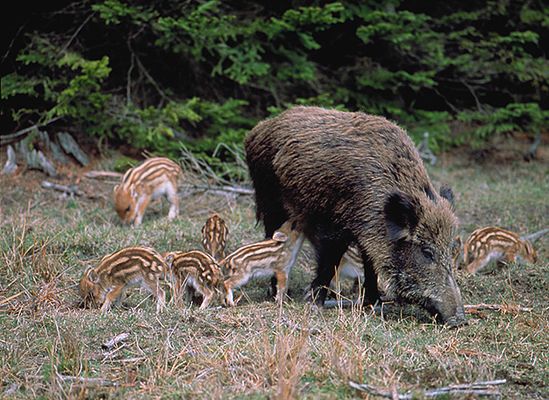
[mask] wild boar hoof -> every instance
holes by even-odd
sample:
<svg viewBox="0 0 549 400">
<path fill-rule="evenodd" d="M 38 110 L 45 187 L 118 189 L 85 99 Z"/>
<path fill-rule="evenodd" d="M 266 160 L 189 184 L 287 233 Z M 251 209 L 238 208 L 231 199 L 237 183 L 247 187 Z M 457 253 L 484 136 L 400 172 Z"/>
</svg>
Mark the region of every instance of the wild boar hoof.
<svg viewBox="0 0 549 400">
<path fill-rule="evenodd" d="M 462 326 L 468 325 L 468 321 L 466 320 L 464 316 L 454 316 L 452 317 L 451 317 L 445 321 L 445 325 L 451 328 L 456 328 Z"/>
</svg>

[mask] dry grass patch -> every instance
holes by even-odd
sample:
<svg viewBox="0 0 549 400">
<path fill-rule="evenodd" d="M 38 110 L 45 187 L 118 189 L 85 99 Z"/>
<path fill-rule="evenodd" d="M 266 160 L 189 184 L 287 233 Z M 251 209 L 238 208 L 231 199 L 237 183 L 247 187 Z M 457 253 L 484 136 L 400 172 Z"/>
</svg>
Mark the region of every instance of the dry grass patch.
<svg viewBox="0 0 549 400">
<path fill-rule="evenodd" d="M 24 176 L 7 180 L 1 176 L 0 213 L 0 397 L 21 398 L 249 398 L 312 399 L 353 398 L 365 396 L 349 386 L 349 381 L 368 383 L 390 392 L 408 392 L 479 380 L 508 379 L 500 389 L 504 398 L 549 399 L 547 367 L 549 363 L 548 310 L 548 236 L 538 242 L 539 262 L 534 265 L 493 266 L 473 278 L 460 273 L 457 278 L 466 304 L 502 304 L 501 310 L 471 309 L 468 326 L 452 330 L 435 324 L 427 314 L 416 307 L 386 307 L 383 317 L 360 307 L 316 310 L 301 299 L 314 273 L 314 260 L 308 245 L 290 277 L 290 300 L 280 309 L 267 296 L 268 279 L 258 279 L 242 288 L 240 305 L 233 309 L 214 307 L 200 312 L 195 305 L 169 303 L 166 311 L 157 316 L 147 293 L 132 289 L 124 303 L 103 317 L 98 310 L 80 310 L 76 284 L 87 265 L 95 265 L 104 255 L 129 245 L 149 245 L 160 251 L 200 249 L 200 230 L 210 212 L 218 211 L 229 225 L 228 251 L 263 238 L 261 228 L 255 225 L 252 197 L 198 191 L 181 199 L 181 216 L 173 223 L 166 222 L 166 205 L 161 202 L 151 205 L 140 228 L 121 226 L 108 201 L 64 197 L 40 188 L 35 172 L 26 172 Z M 430 171 L 437 181 L 451 182 L 459 196 L 457 210 L 465 236 L 476 227 L 496 224 L 523 232 L 538 230 L 547 226 L 549 189 L 546 184 L 549 168 L 541 163 L 519 163 L 495 168 L 453 164 Z M 108 200 L 113 183 L 89 181 L 86 188 Z M 128 338 L 111 349 L 103 349 L 101 344 L 121 333 L 129 333 Z M 517 305 L 532 309 L 522 312 Z"/>
</svg>

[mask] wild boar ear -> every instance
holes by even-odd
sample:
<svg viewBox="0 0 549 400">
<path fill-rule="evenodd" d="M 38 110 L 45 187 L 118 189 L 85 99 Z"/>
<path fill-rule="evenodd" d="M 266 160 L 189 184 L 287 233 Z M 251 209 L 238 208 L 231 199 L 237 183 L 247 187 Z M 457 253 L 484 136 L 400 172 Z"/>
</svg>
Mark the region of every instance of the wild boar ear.
<svg viewBox="0 0 549 400">
<path fill-rule="evenodd" d="M 408 195 L 399 191 L 397 191 L 390 194 L 385 201 L 384 212 L 388 236 L 391 241 L 397 241 L 401 239 L 406 238 L 417 225 L 419 221 L 417 208 L 412 198 Z"/>
<path fill-rule="evenodd" d="M 449 186 L 444 184 L 443 186 L 442 184 L 440 191 L 440 195 L 448 201 L 453 209 L 455 208 L 455 198 L 454 194 L 452 190 Z"/>
<path fill-rule="evenodd" d="M 288 239 L 287 235 L 281 232 L 277 231 L 275 231 L 273 235 L 272 239 L 278 242 L 286 242 Z"/>
<path fill-rule="evenodd" d="M 113 189 L 113 193 L 116 194 L 120 186 L 121 185 L 115 185 Z"/>
</svg>

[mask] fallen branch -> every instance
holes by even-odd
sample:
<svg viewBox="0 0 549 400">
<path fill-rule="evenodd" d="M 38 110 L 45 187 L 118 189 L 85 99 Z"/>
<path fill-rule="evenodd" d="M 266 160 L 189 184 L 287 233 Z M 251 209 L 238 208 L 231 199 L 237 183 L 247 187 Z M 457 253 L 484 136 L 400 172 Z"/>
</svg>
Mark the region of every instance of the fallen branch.
<svg viewBox="0 0 549 400">
<path fill-rule="evenodd" d="M 130 337 L 129 333 L 124 332 L 116 336 L 104 343 L 103 343 L 101 347 L 105 350 L 109 350 Z"/>
<path fill-rule="evenodd" d="M 489 304 L 479 303 L 481 304 L 469 305 L 464 305 L 465 312 L 469 311 L 469 313 L 481 310 L 490 310 L 508 312 L 531 312 L 532 308 L 523 307 L 519 305 L 495 304 Z"/>
<path fill-rule="evenodd" d="M 62 192 L 63 192 L 71 196 L 85 196 L 85 194 L 79 190 L 77 185 L 69 185 L 71 186 L 62 185 L 54 183 L 47 181 L 42 181 L 41 185 L 43 188 L 56 190 Z"/>
<path fill-rule="evenodd" d="M 125 363 L 133 363 L 145 360 L 148 357 L 142 356 L 138 357 L 135 357 L 123 359 L 105 359 L 104 362 L 108 362 Z"/>
<path fill-rule="evenodd" d="M 450 394 L 472 394 L 480 396 L 500 396 L 500 391 L 493 386 L 505 384 L 507 380 L 503 379 L 501 380 L 487 381 L 452 385 L 435 389 L 423 390 L 422 396 L 428 398 L 432 398 L 440 396 L 444 396 Z M 376 396 L 392 399 L 408 400 L 417 397 L 417 394 L 410 392 L 410 391 L 403 394 L 396 392 L 384 390 L 368 384 L 360 384 L 349 380 L 349 385 L 355 389 Z"/>
<path fill-rule="evenodd" d="M 114 355 L 123 349 L 127 347 L 125 343 L 122 343 L 122 345 L 116 347 L 112 350 L 108 351 L 105 351 L 103 354 L 103 361 L 107 360 L 108 359 L 112 359 Z"/>
<path fill-rule="evenodd" d="M 254 190 L 246 188 L 235 186 L 224 186 L 220 188 L 215 189 L 221 191 L 230 192 L 242 195 L 252 195 L 255 193 Z"/>
<path fill-rule="evenodd" d="M 107 177 L 118 178 L 120 178 L 124 175 L 121 173 L 109 171 L 101 171 L 93 170 L 91 171 L 84 173 L 84 177 L 92 179 Z"/>
<path fill-rule="evenodd" d="M 117 382 L 101 378 L 91 378 L 75 376 L 71 376 L 59 374 L 56 375 L 60 380 L 64 382 L 75 383 L 80 383 L 96 385 L 103 386 L 119 386 L 119 383 Z"/>
<path fill-rule="evenodd" d="M 64 193 L 70 196 L 76 196 L 85 197 L 89 199 L 105 199 L 104 195 L 98 194 L 92 194 L 85 192 L 81 191 L 76 184 L 67 185 L 63 185 L 54 183 L 47 181 L 42 181 L 41 186 L 46 189 L 51 189 L 59 191 Z"/>
<path fill-rule="evenodd" d="M 22 129 L 11 134 L 6 134 L 0 135 L 0 146 L 11 143 L 11 142 L 19 140 L 20 137 L 27 134 L 37 128 L 45 126 L 56 121 L 62 117 L 56 117 L 52 119 L 43 123 L 38 123 L 26 128 Z"/>
<path fill-rule="evenodd" d="M 199 185 L 190 185 L 184 187 L 185 189 L 203 192 L 204 191 L 220 192 L 224 192 L 233 193 L 241 195 L 254 195 L 254 190 L 238 186 L 227 186 L 229 185 L 221 186 Z"/>
</svg>

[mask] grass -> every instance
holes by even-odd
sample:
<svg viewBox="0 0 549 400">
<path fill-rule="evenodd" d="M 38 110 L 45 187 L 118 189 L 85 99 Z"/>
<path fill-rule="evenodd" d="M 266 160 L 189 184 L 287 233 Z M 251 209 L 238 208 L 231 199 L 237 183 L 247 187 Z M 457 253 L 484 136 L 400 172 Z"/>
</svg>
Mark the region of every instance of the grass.
<svg viewBox="0 0 549 400">
<path fill-rule="evenodd" d="M 290 294 L 295 298 L 279 308 L 267 296 L 268 280 L 257 280 L 243 288 L 244 297 L 234 310 L 215 306 L 202 312 L 195 306 L 178 307 L 171 302 L 164 313 L 156 316 L 154 301 L 138 290 L 131 291 L 122 306 L 103 316 L 98 311 L 78 309 L 77 281 L 88 265 L 95 265 L 103 255 L 130 245 L 150 245 L 161 251 L 200 248 L 200 230 L 209 213 L 217 210 L 227 221 L 231 231 L 228 245 L 230 249 L 262 238 L 261 228 L 255 225 L 252 198 L 199 194 L 182 199 L 182 215 L 173 223 L 166 222 L 167 205 L 152 204 L 141 227 L 134 229 L 119 224 L 108 200 L 113 183 L 82 179 L 80 187 L 99 195 L 100 199 L 70 198 L 39 188 L 41 174 L 29 171 L 14 178 L 0 177 L 0 368 L 2 397 L 21 398 L 259 398 L 343 399 L 364 396 L 348 386 L 349 379 L 403 392 L 481 380 L 508 379 L 501 389 L 504 398 L 544 399 L 549 397 L 548 387 L 548 236 L 536 243 L 540 258 L 536 265 L 492 266 L 475 278 L 459 273 L 457 278 L 466 304 L 486 303 L 517 304 L 532 308 L 533 312 L 482 312 L 469 315 L 469 326 L 451 330 L 435 324 L 421 311 L 412 307 L 389 311 L 383 318 L 360 309 L 314 309 L 300 299 L 304 289 L 311 281 L 314 267 L 310 250 L 307 246 L 290 278 Z M 549 226 L 548 164 L 515 162 L 507 165 L 481 165 L 445 160 L 430 172 L 435 182 L 449 182 L 456 190 L 463 237 L 479 226 L 499 225 L 525 234 Z M 130 338 L 115 350 L 103 350 L 100 345 L 121 332 L 129 332 Z M 84 382 L 66 379 L 62 376 L 96 378 Z"/>
</svg>

